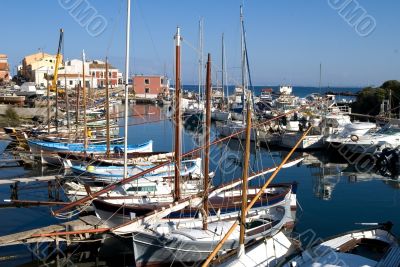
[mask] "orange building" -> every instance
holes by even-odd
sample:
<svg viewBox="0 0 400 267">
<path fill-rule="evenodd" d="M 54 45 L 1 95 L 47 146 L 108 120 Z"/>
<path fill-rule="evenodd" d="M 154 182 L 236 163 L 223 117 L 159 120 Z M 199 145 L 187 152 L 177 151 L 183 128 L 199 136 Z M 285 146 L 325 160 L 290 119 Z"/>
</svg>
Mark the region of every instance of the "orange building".
<svg viewBox="0 0 400 267">
<path fill-rule="evenodd" d="M 156 98 L 160 95 L 168 95 L 169 93 L 169 81 L 167 77 L 163 76 L 151 76 L 141 75 L 137 75 L 132 78 L 133 84 L 133 88 L 134 92 L 137 97 L 150 98 Z"/>
<path fill-rule="evenodd" d="M 11 77 L 10 76 L 10 70 L 8 62 L 8 59 L 6 55 L 2 54 L 0 54 L 0 80 L 6 82 L 10 81 Z"/>
</svg>

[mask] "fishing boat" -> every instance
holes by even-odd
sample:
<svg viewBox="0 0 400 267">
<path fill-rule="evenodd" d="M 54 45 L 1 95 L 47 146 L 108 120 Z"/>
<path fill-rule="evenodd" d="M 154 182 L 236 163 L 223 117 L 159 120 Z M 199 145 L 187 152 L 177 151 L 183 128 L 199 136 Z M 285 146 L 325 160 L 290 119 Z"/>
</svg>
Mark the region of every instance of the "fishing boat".
<svg viewBox="0 0 400 267">
<path fill-rule="evenodd" d="M 66 160 L 66 165 L 67 163 L 74 174 L 95 177 L 99 180 L 106 181 L 115 181 L 123 178 L 124 172 L 123 166 L 98 166 L 81 164 L 79 165 L 75 165 L 71 164 L 69 160 Z M 201 172 L 201 160 L 202 159 L 198 158 L 193 160 L 188 160 L 182 161 L 181 172 L 181 176 L 187 176 L 191 175 L 195 177 L 199 177 Z M 156 176 L 163 177 L 169 177 L 173 176 L 174 170 L 174 164 L 171 163 L 165 166 L 147 174 L 146 177 L 150 179 L 150 177 Z M 156 166 L 149 162 L 146 164 L 137 165 L 128 167 L 128 176 L 132 176 L 139 173 Z"/>
<path fill-rule="evenodd" d="M 203 218 L 197 219 L 165 219 L 154 225 L 150 225 L 143 230 L 135 231 L 132 236 L 133 243 L 135 254 L 135 260 L 136 266 L 143 266 L 149 264 L 171 264 L 176 261 L 182 264 L 192 264 L 200 262 L 206 259 L 216 245 L 229 229 L 235 223 L 239 212 L 233 212 L 214 216 L 209 216 L 207 224 L 209 230 L 203 230 Z M 261 239 L 266 236 L 272 236 L 279 232 L 285 224 L 293 222 L 290 212 L 290 201 L 288 198 L 285 205 L 279 205 L 271 207 L 261 207 L 250 210 L 246 219 L 246 226 L 245 243 L 249 243 Z M 239 234 L 239 229 L 236 229 L 229 239 L 223 246 L 220 255 L 238 249 L 239 244 L 238 240 Z"/>
<path fill-rule="evenodd" d="M 212 266 L 227 267 L 249 267 L 268 266 L 270 267 L 277 266 L 277 264 L 289 254 L 290 255 L 296 251 L 296 246 L 286 235 L 283 230 L 274 235 L 266 237 L 262 239 L 252 243 L 246 244 L 245 249 L 246 253 L 242 253 L 236 257 L 237 252 L 229 257 L 222 257 L 213 262 Z"/>
<path fill-rule="evenodd" d="M 221 92 L 221 106 L 220 108 L 216 107 L 212 108 L 211 111 L 211 119 L 215 121 L 220 121 L 224 122 L 229 120 L 231 118 L 231 114 L 229 111 L 229 100 L 228 96 L 229 96 L 228 88 L 226 85 L 226 94 L 225 91 L 225 87 L 226 73 L 225 68 L 226 68 L 225 64 L 226 64 L 225 56 L 225 52 L 224 35 L 222 35 L 222 62 L 221 89 L 220 94 Z M 226 100 L 225 98 L 226 95 Z"/>
<path fill-rule="evenodd" d="M 213 107 L 211 116 L 212 120 L 217 121 L 219 121 L 224 122 L 229 120 L 230 118 L 230 112 L 228 111 L 215 108 L 214 109 Z"/>
<path fill-rule="evenodd" d="M 349 116 L 341 113 L 329 113 L 329 114 L 314 118 L 310 120 L 309 124 L 311 124 L 314 126 L 309 135 L 306 136 L 298 147 L 299 150 L 316 149 L 323 149 L 326 145 L 324 140 L 332 134 L 343 131 L 347 125 L 351 124 Z M 299 132 L 292 132 L 288 131 L 281 135 L 281 141 L 280 146 L 287 148 L 292 148 L 297 141 L 301 135 L 301 131 Z M 302 130 L 306 127 L 299 123 L 300 130 Z"/>
<path fill-rule="evenodd" d="M 236 133 L 241 132 L 240 134 L 236 135 L 232 138 L 243 140 L 245 140 L 246 136 L 245 132 L 244 132 L 246 125 L 241 121 L 237 121 L 231 120 L 224 123 L 216 124 L 216 128 L 218 132 L 221 136 L 230 136 Z M 251 141 L 256 141 L 257 139 L 257 134 L 258 134 L 256 129 L 252 129 L 251 134 Z"/>
<path fill-rule="evenodd" d="M 44 151 L 49 152 L 56 152 L 54 153 L 63 152 L 85 152 L 89 154 L 93 154 L 104 153 L 107 151 L 107 146 L 102 144 L 89 144 L 85 149 L 84 144 L 80 143 L 68 143 L 50 142 L 35 140 L 28 140 L 28 144 L 32 152 L 39 153 Z M 127 153 L 136 152 L 152 152 L 153 148 L 153 141 L 151 140 L 145 143 L 137 145 L 131 145 L 127 146 Z M 119 152 L 123 152 L 124 147 L 118 144 L 114 144 L 109 148 L 113 151 Z"/>
<path fill-rule="evenodd" d="M 23 106 L 25 101 L 25 96 L 17 96 L 16 94 L 10 93 L 4 93 L 0 94 L 0 103 L 3 104 L 10 104 L 14 105 Z"/>
<path fill-rule="evenodd" d="M 4 152 L 13 140 L 7 136 L 3 136 L 5 137 L 0 138 L 0 154 L 3 154 Z"/>
<path fill-rule="evenodd" d="M 390 232 L 392 225 L 390 222 L 383 224 L 363 224 L 366 225 L 376 225 L 368 229 L 358 230 L 341 234 L 323 241 L 309 248 L 287 260 L 282 266 L 286 267 L 317 266 L 360 266 L 379 267 L 400 266 L 400 246 L 395 236 Z"/>
<path fill-rule="evenodd" d="M 58 156 L 63 159 L 67 159 L 74 163 L 90 162 L 91 165 L 100 166 L 124 166 L 124 160 L 118 152 L 117 153 L 103 154 L 89 155 L 86 153 L 79 153 L 61 152 L 57 152 Z M 172 152 L 134 152 L 127 155 L 128 166 L 139 165 L 145 165 L 149 163 L 162 163 L 171 160 L 175 154 Z"/>
<path fill-rule="evenodd" d="M 109 227 L 120 225 L 130 220 L 134 216 L 141 216 L 147 214 L 163 205 L 167 205 L 173 202 L 173 197 L 170 193 L 173 188 L 172 184 L 168 187 L 169 191 L 164 189 L 160 190 L 156 184 L 150 185 L 149 182 L 137 182 L 129 185 L 128 187 L 124 186 L 124 189 L 127 195 L 123 196 L 117 194 L 101 197 L 93 201 L 97 216 L 106 222 Z M 296 210 L 296 197 L 297 183 L 291 184 L 280 184 L 272 185 L 266 189 L 262 197 L 257 202 L 255 207 L 270 207 L 284 203 L 288 193 L 291 197 L 291 209 Z M 240 211 L 241 205 L 241 192 L 238 188 L 217 193 L 209 201 L 209 216 L 215 216 L 231 212 L 236 212 Z M 166 218 L 202 218 L 201 209 L 197 206 L 190 205 L 180 210 L 169 214 Z M 201 183 L 196 183 L 184 181 L 182 187 L 184 196 L 189 196 L 200 192 Z M 253 196 L 257 193 L 257 188 L 253 187 L 248 190 L 248 196 Z M 70 195 L 74 195 L 71 190 Z M 123 210 L 120 206 L 124 206 Z"/>
</svg>

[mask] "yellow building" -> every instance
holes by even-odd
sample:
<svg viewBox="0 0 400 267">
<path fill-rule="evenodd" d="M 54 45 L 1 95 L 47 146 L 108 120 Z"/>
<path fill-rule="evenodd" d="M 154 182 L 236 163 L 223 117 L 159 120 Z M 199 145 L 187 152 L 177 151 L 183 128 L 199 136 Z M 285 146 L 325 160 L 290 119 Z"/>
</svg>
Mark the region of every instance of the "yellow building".
<svg viewBox="0 0 400 267">
<path fill-rule="evenodd" d="M 56 55 L 53 55 L 41 52 L 26 56 L 22 61 L 22 74 L 26 79 L 27 81 L 31 81 L 38 85 L 42 84 L 45 78 L 44 76 L 48 74 L 53 76 L 56 60 Z M 59 68 L 62 67 L 60 63 Z M 62 61 L 62 55 L 61 57 L 61 63 Z"/>
</svg>

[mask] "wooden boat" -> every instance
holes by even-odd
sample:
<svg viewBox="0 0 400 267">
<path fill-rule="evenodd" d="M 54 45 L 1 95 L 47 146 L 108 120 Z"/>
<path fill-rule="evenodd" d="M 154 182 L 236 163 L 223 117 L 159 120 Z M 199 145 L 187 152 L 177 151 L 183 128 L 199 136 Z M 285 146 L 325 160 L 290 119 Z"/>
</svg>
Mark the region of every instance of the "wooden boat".
<svg viewBox="0 0 400 267">
<path fill-rule="evenodd" d="M 13 140 L 7 136 L 5 136 L 0 139 L 0 154 L 3 154 L 6 149 L 10 144 Z"/>
<path fill-rule="evenodd" d="M 230 112 L 228 111 L 221 110 L 217 109 L 214 109 L 212 112 L 211 118 L 215 121 L 220 121 L 224 122 L 228 120 L 229 120 L 230 116 Z"/>
<path fill-rule="evenodd" d="M 92 154 L 105 153 L 107 149 L 107 146 L 102 144 L 98 145 L 89 144 L 86 149 L 82 143 L 61 143 L 49 142 L 34 140 L 28 140 L 28 144 L 32 152 L 37 153 L 44 151 L 51 152 L 85 152 L 89 154 L 94 153 Z M 137 145 L 129 145 L 127 153 L 134 152 L 152 152 L 153 142 L 152 140 L 145 143 Z M 123 146 L 114 144 L 110 146 L 111 151 L 119 151 L 123 152 Z"/>
<path fill-rule="evenodd" d="M 57 152 L 58 156 L 63 159 L 69 159 L 72 163 L 83 162 L 89 162 L 93 165 L 100 166 L 124 166 L 124 159 L 122 158 L 120 153 L 110 153 L 109 155 L 103 154 L 88 155 L 87 153 L 77 153 L 61 152 Z M 127 162 L 128 166 L 137 165 L 148 164 L 148 162 L 155 163 L 160 163 L 165 162 L 172 159 L 175 153 L 172 152 L 134 152 L 128 153 Z"/>
<path fill-rule="evenodd" d="M 349 232 L 330 238 L 315 245 L 305 250 L 299 254 L 286 260 L 282 266 L 286 267 L 317 266 L 374 266 L 379 267 L 400 266 L 400 246 L 395 236 L 390 231 L 393 224 L 389 223 L 377 224 L 371 228 Z"/>
<path fill-rule="evenodd" d="M 70 164 L 70 168 L 74 174 L 95 177 L 99 180 L 106 181 L 115 181 L 123 178 L 124 170 L 123 166 L 105 166 L 83 165 L 85 164 L 77 165 L 73 165 L 67 160 L 67 164 Z M 201 158 L 196 158 L 198 159 L 182 161 L 181 171 L 180 172 L 182 176 L 189 176 L 187 175 L 199 176 L 201 172 Z M 171 163 L 150 173 L 145 176 L 149 179 L 154 176 L 159 177 L 169 177 L 173 176 L 174 172 L 174 165 L 175 164 Z M 131 166 L 127 169 L 128 175 L 129 177 L 142 172 L 155 166 L 155 165 L 150 162 L 146 164 Z"/>
<path fill-rule="evenodd" d="M 9 104 L 23 106 L 25 101 L 25 96 L 18 96 L 14 94 L 0 94 L 0 103 L 3 104 Z"/>
<path fill-rule="evenodd" d="M 234 212 L 208 217 L 208 226 L 209 230 L 203 230 L 203 218 L 186 220 L 180 219 L 163 219 L 158 223 L 143 230 L 135 231 L 132 236 L 136 266 L 142 266 L 152 264 L 171 264 L 175 262 L 182 264 L 196 264 L 206 259 L 220 240 L 236 221 L 239 212 Z M 272 236 L 279 232 L 285 224 L 292 223 L 293 220 L 290 214 L 290 200 L 283 205 L 271 206 L 255 208 L 250 211 L 247 216 L 245 226 L 245 244 L 249 243 L 267 236 Z M 223 245 L 220 255 L 233 250 L 237 250 L 239 246 L 239 229 L 236 229 L 229 239 Z"/>
<path fill-rule="evenodd" d="M 95 209 L 97 216 L 106 221 L 110 227 L 118 225 L 130 220 L 131 216 L 142 216 L 147 214 L 162 206 L 173 202 L 173 198 L 171 194 L 167 195 L 163 195 L 155 194 L 151 192 L 147 192 L 146 199 L 139 195 L 119 196 L 105 196 L 92 201 Z M 237 189 L 226 191 L 217 194 L 209 199 L 209 216 L 215 216 L 231 212 L 236 212 L 240 211 L 241 205 L 241 191 Z M 291 184 L 278 184 L 272 185 L 266 189 L 262 197 L 256 202 L 255 208 L 261 207 L 272 206 L 282 204 L 289 193 L 292 200 L 296 200 L 297 183 Z M 198 218 L 202 216 L 199 207 L 193 206 L 189 206 L 179 211 L 173 212 L 166 217 L 168 218 Z M 248 191 L 249 196 L 254 196 L 256 193 L 256 188 L 250 188 Z M 296 201 L 292 202 L 291 208 L 296 209 Z M 200 192 L 197 186 L 197 190 L 191 190 L 191 194 Z M 188 195 L 188 190 L 185 190 L 185 195 Z M 135 188 L 133 184 L 131 193 Z M 123 204 L 123 209 L 120 208 Z"/>
</svg>

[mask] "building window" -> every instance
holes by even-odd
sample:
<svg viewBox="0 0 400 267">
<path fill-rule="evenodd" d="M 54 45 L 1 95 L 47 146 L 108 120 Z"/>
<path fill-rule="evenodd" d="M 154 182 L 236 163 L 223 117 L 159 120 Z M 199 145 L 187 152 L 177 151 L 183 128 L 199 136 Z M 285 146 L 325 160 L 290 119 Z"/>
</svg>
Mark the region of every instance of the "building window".
<svg viewBox="0 0 400 267">
<path fill-rule="evenodd" d="M 161 85 L 165 84 L 164 83 L 164 79 L 162 78 L 161 78 Z"/>
<path fill-rule="evenodd" d="M 150 89 L 149 88 L 145 88 L 145 92 L 146 94 L 150 92 Z"/>
<path fill-rule="evenodd" d="M 69 85 L 73 85 L 73 81 L 71 79 L 69 82 Z"/>
<path fill-rule="evenodd" d="M 111 72 L 109 72 L 109 78 L 111 78 Z"/>
<path fill-rule="evenodd" d="M 144 81 L 146 85 L 150 84 L 150 83 L 149 79 L 145 79 Z"/>
</svg>

